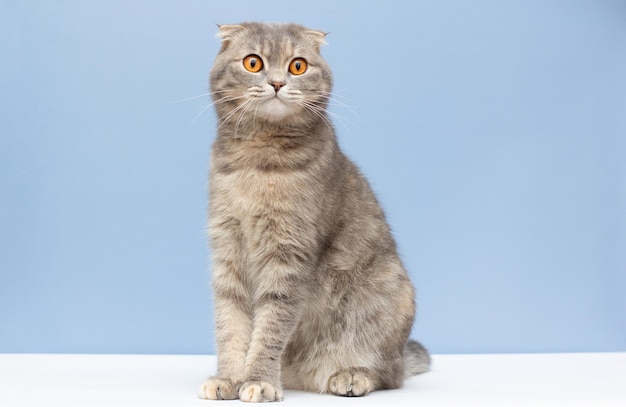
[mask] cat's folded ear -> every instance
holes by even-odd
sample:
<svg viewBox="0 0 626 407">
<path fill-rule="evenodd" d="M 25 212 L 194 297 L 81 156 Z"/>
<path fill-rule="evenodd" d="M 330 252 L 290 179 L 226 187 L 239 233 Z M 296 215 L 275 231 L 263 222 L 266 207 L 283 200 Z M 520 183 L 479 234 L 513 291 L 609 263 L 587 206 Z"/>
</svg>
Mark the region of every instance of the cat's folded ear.
<svg viewBox="0 0 626 407">
<path fill-rule="evenodd" d="M 217 24 L 219 30 L 216 36 L 221 38 L 222 46 L 222 50 L 226 48 L 230 42 L 233 37 L 238 33 L 244 30 L 245 28 L 244 26 L 236 24 L 228 25 L 230 24 L 221 24 L 223 25 Z"/>
<path fill-rule="evenodd" d="M 328 34 L 329 33 L 317 30 L 313 30 L 309 29 L 307 31 L 306 29 L 306 34 L 311 38 L 316 46 L 318 52 L 319 52 L 321 45 L 327 45 L 325 38 Z"/>
</svg>

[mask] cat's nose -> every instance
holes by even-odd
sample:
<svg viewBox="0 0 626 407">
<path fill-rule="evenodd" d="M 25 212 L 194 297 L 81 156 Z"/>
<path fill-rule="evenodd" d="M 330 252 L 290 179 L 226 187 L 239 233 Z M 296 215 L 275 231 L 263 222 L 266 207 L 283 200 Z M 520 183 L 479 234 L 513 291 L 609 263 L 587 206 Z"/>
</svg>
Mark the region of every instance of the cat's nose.
<svg viewBox="0 0 626 407">
<path fill-rule="evenodd" d="M 272 81 L 268 83 L 274 87 L 275 91 L 278 92 L 285 84 L 285 82 L 276 81 Z"/>
</svg>

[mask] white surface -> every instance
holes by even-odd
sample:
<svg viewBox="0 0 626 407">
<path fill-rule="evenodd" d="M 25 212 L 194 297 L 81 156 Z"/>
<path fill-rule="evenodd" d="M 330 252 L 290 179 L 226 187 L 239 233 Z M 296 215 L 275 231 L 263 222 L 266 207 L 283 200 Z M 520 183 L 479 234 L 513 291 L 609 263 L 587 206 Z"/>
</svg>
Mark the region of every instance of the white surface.
<svg viewBox="0 0 626 407">
<path fill-rule="evenodd" d="M 359 406 L 404 405 L 425 407 L 430 406 L 551 406 L 626 406 L 626 353 L 584 353 L 578 354 L 459 355 L 435 355 L 432 372 L 408 379 L 402 389 L 375 392 L 363 398 L 347 398 L 285 390 L 285 400 L 279 406 L 340 406 Z M 207 401 L 196 398 L 197 389 L 206 377 L 215 371 L 215 356 L 115 355 L 22 355 L 0 354 L 0 407 L 37 406 L 89 407 L 94 406 L 230 406 L 243 404 L 239 401 Z"/>
</svg>

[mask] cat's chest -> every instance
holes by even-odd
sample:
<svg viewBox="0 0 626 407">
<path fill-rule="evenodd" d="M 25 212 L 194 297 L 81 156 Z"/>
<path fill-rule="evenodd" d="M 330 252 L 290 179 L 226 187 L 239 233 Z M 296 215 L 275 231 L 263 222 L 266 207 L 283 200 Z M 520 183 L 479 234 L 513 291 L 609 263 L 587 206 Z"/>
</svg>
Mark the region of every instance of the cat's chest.
<svg viewBox="0 0 626 407">
<path fill-rule="evenodd" d="M 314 201 L 312 192 L 315 188 L 311 184 L 311 180 L 306 174 L 294 172 L 268 172 L 251 169 L 249 170 L 241 170 L 226 174 L 216 174 L 213 179 L 212 186 L 212 197 L 215 208 L 222 212 L 226 212 L 242 220 L 251 216 L 258 216 L 262 214 L 278 214 L 304 210 Z"/>
</svg>

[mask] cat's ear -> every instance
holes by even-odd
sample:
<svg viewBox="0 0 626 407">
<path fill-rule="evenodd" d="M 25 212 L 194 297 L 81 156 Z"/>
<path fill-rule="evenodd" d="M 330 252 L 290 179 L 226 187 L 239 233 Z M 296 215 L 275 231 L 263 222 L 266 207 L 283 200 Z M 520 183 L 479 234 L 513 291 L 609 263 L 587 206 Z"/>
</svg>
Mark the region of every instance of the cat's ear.
<svg viewBox="0 0 626 407">
<path fill-rule="evenodd" d="M 310 30 L 306 30 L 306 34 L 311 38 L 316 46 L 318 53 L 319 51 L 321 46 L 323 45 L 327 45 L 325 38 L 328 34 L 329 33 L 317 30 L 312 30 L 308 29 Z"/>
<path fill-rule="evenodd" d="M 223 25 L 217 24 L 219 30 L 216 36 L 221 38 L 222 45 L 222 49 L 225 49 L 235 35 L 245 29 L 245 27 L 241 25 L 231 25 L 221 24 Z"/>
</svg>

